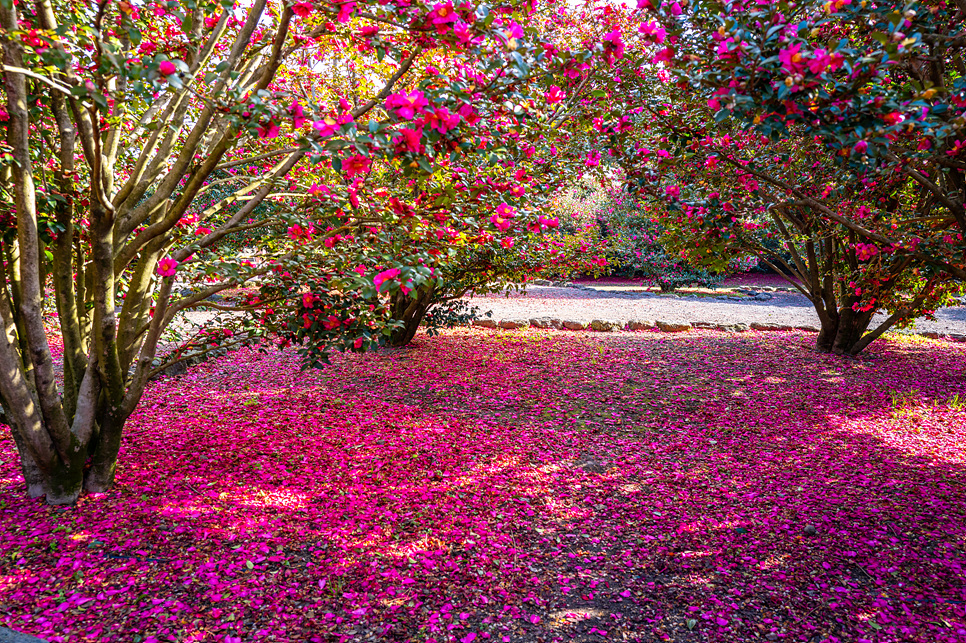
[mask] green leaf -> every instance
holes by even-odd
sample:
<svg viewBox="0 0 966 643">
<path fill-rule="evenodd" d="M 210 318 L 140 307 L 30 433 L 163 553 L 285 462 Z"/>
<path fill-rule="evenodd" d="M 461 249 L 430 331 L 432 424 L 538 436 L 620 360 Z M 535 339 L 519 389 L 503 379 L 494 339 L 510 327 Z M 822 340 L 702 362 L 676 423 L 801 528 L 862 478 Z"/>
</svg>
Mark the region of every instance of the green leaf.
<svg viewBox="0 0 966 643">
<path fill-rule="evenodd" d="M 254 568 L 254 564 L 249 560 L 250 561 L 246 561 L 245 565 L 247 569 L 251 570 Z"/>
</svg>

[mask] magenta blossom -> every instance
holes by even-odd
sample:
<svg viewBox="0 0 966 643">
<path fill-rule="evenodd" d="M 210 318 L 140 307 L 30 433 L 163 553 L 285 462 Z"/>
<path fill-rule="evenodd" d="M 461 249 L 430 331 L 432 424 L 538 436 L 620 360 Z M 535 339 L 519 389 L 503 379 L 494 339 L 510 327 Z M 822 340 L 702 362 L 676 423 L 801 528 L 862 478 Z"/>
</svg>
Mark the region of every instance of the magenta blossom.
<svg viewBox="0 0 966 643">
<path fill-rule="evenodd" d="M 396 268 L 391 268 L 378 273 L 374 278 L 374 284 L 377 290 L 380 290 L 383 283 L 389 280 L 397 278 L 401 273 L 400 269 Z"/>
<path fill-rule="evenodd" d="M 371 159 L 360 155 L 356 155 L 343 160 L 342 164 L 342 168 L 347 177 L 351 178 L 357 175 L 366 173 L 370 170 L 371 164 Z"/>
<path fill-rule="evenodd" d="M 279 125 L 273 121 L 269 121 L 267 124 L 257 127 L 257 131 L 259 138 L 266 139 L 271 139 L 277 137 L 281 132 Z"/>
<path fill-rule="evenodd" d="M 784 69 L 788 72 L 794 74 L 801 73 L 807 63 L 804 57 L 800 52 L 801 46 L 800 42 L 790 47 L 780 50 L 779 55 L 779 59 Z"/>
<path fill-rule="evenodd" d="M 312 11 L 314 7 L 311 2 L 296 2 L 292 7 L 293 12 L 298 16 L 303 18 L 308 16 Z"/>
<path fill-rule="evenodd" d="M 415 90 L 409 93 L 403 92 L 390 95 L 386 101 L 386 109 L 393 112 L 400 118 L 405 120 L 412 119 L 417 113 L 421 113 L 429 104 L 422 91 Z"/>
<path fill-rule="evenodd" d="M 166 277 L 174 276 L 179 262 L 170 257 L 163 257 L 158 263 L 156 271 L 159 276 Z"/>
<path fill-rule="evenodd" d="M 356 3 L 352 2 L 346 2 L 340 5 L 337 21 L 342 24 L 347 23 L 355 12 L 356 8 Z"/>
</svg>

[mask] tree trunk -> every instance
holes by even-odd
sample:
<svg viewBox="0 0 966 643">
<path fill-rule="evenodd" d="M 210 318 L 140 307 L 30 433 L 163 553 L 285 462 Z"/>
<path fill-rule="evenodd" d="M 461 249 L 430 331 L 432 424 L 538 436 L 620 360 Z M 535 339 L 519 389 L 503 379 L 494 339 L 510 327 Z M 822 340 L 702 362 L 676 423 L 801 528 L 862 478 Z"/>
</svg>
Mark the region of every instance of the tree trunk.
<svg viewBox="0 0 966 643">
<path fill-rule="evenodd" d="M 124 422 L 110 413 L 99 424 L 99 430 L 95 447 L 91 455 L 90 466 L 85 475 L 84 482 L 85 490 L 92 493 L 102 493 L 108 490 L 113 483 L 116 470 L 122 430 Z"/>
<path fill-rule="evenodd" d="M 433 302 L 433 294 L 435 290 L 435 283 L 431 283 L 407 294 L 399 292 L 394 295 L 391 310 L 393 319 L 401 321 L 403 326 L 393 332 L 388 341 L 389 345 L 398 347 L 407 345 L 413 340 L 424 317 Z"/>
<path fill-rule="evenodd" d="M 828 311 L 832 314 L 820 315 L 821 323 L 821 329 L 816 341 L 816 349 L 821 352 L 831 353 L 839 355 L 857 355 L 869 342 L 862 341 L 872 320 L 872 312 L 861 312 L 857 313 L 848 308 L 844 308 L 837 311 Z"/>
</svg>

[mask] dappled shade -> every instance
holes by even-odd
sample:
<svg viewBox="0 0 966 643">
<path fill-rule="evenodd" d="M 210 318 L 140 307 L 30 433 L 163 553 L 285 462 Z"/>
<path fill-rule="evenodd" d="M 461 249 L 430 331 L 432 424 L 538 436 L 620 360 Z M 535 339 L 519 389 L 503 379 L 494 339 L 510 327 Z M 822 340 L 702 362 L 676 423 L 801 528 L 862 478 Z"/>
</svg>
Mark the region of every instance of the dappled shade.
<svg viewBox="0 0 966 643">
<path fill-rule="evenodd" d="M 570 640 L 696 640 L 963 641 L 966 427 L 963 346 L 918 339 L 890 339 L 859 360 L 815 354 L 806 333 L 570 334 L 460 332 L 418 340 L 414 348 L 340 357 L 328 370 L 301 372 L 295 352 L 238 351 L 177 378 L 152 383 L 125 436 L 115 489 L 99 497 L 84 496 L 74 509 L 55 509 L 25 498 L 10 439 L 0 440 L 0 552 L 0 622 L 57 641 L 107 641 Z"/>
</svg>

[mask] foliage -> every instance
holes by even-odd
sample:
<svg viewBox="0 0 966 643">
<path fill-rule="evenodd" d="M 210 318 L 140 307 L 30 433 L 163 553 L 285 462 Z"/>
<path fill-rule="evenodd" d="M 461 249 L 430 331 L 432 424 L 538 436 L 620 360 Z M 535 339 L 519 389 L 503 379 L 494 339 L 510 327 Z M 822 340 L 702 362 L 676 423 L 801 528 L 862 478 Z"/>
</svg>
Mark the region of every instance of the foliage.
<svg viewBox="0 0 966 643">
<path fill-rule="evenodd" d="M 568 13 L 538 12 L 531 4 L 457 5 L 401 1 L 334 4 L 290 1 L 65 3 L 44 0 L 36 4 L 4 3 L 0 9 L 4 65 L 0 199 L 9 213 L 3 250 L 13 270 L 0 295 L 0 314 L 7 330 L 0 342 L 0 393 L 20 451 L 29 493 L 56 503 L 73 503 L 82 487 L 101 492 L 112 485 L 123 424 L 136 407 L 149 378 L 165 366 L 156 362 L 166 328 L 183 312 L 199 308 L 249 314 L 261 323 L 238 335 L 219 334 L 237 344 L 291 324 L 278 313 L 293 311 L 309 287 L 328 314 L 311 322 L 304 337 L 323 353 L 326 345 L 355 349 L 358 339 L 384 335 L 384 317 L 361 302 L 431 277 L 433 247 L 398 256 L 364 242 L 380 242 L 392 227 L 416 241 L 437 237 L 459 246 L 478 241 L 481 252 L 528 226 L 552 227 L 523 202 L 524 191 L 551 187 L 573 154 L 550 152 L 554 142 L 538 136 L 560 112 L 559 97 L 579 97 L 583 79 L 604 63 L 604 45 L 591 41 L 562 48 L 539 36 L 548 23 L 567 24 Z M 63 396 L 58 386 L 41 309 L 45 282 L 50 284 L 65 347 Z M 213 304 L 210 296 L 257 280 L 264 292 L 258 300 Z M 353 276 L 352 254 L 374 258 L 370 273 Z M 248 236 L 259 241 L 256 257 L 240 257 L 236 248 Z M 324 327 L 333 314 L 340 319 L 340 333 Z"/>
<path fill-rule="evenodd" d="M 817 348 L 855 355 L 888 328 L 929 312 L 949 300 L 951 276 L 962 277 L 963 240 L 960 222 L 962 167 L 954 135 L 963 127 L 963 82 L 957 70 L 962 64 L 954 10 L 948 7 L 903 16 L 888 6 L 803 3 L 796 5 L 699 2 L 656 6 L 644 0 L 633 15 L 641 22 L 636 34 L 621 33 L 628 42 L 620 71 L 601 85 L 612 102 L 595 106 L 602 156 L 625 170 L 629 189 L 668 209 L 663 221 L 692 260 L 719 267 L 733 257 L 753 254 L 774 264 L 776 239 L 790 254 L 781 272 L 791 273 L 815 306 L 823 325 Z M 925 48 L 930 41 L 942 63 L 923 80 Z M 875 311 L 886 310 L 886 322 L 870 329 Z M 911 30 L 893 41 L 897 23 Z M 885 21 L 890 23 L 889 38 L 880 38 Z"/>
</svg>

